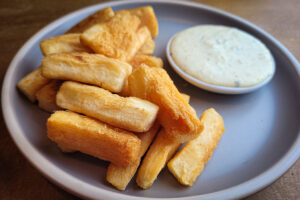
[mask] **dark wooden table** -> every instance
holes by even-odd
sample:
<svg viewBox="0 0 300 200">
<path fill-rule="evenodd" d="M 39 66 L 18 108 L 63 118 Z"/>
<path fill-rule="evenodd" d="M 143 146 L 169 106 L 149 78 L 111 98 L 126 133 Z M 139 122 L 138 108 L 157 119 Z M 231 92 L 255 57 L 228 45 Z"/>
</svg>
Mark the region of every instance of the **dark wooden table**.
<svg viewBox="0 0 300 200">
<path fill-rule="evenodd" d="M 101 0 L 53 0 L 49 1 L 31 0 L 0 0 L 0 65 L 1 83 L 2 83 L 5 73 L 10 62 L 20 47 L 35 33 L 50 22 L 70 12 L 86 6 L 102 2 Z M 252 22 L 261 27 L 270 33 L 280 41 L 300 60 L 300 5 L 298 0 L 211 0 L 195 0 L 198 2 L 220 8 L 242 17 Z M 29 163 L 18 150 L 10 137 L 1 114 L 0 125 L 0 199 L 10 200 L 23 199 L 78 199 L 51 183 L 45 178 L 34 168 Z M 300 159 L 284 175 L 268 187 L 253 195 L 245 199 L 254 200 L 270 199 L 274 200 L 289 199 L 300 199 Z"/>
</svg>

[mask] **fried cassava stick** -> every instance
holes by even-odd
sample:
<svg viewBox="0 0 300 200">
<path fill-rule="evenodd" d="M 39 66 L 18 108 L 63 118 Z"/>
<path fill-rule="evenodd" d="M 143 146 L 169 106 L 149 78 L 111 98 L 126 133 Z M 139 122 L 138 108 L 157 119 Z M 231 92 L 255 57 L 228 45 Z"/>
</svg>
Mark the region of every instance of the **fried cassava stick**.
<svg viewBox="0 0 300 200">
<path fill-rule="evenodd" d="M 69 53 L 53 54 L 45 57 L 42 61 L 42 72 L 43 76 L 53 79 L 70 80 L 77 81 L 90 84 L 99 86 L 116 93 L 121 91 L 126 80 L 132 69 L 131 65 L 124 62 L 97 54 L 80 53 Z"/>
<path fill-rule="evenodd" d="M 200 119 L 204 124 L 204 128 L 200 136 L 186 144 L 172 159 L 168 164 L 168 168 L 181 184 L 186 185 L 192 186 L 196 179 L 200 174 L 204 168 L 205 165 L 209 160 L 214 150 L 218 144 L 221 137 L 225 129 L 223 119 L 212 107 L 204 112 Z"/>
<path fill-rule="evenodd" d="M 47 133 L 49 138 L 53 141 L 67 149 L 76 150 L 113 163 L 119 166 L 127 166 L 132 163 L 135 162 L 138 157 L 140 150 L 140 139 L 135 134 L 109 125 L 99 121 L 73 112 L 61 111 L 57 111 L 47 120 Z"/>
<path fill-rule="evenodd" d="M 145 153 L 150 145 L 157 132 L 158 131 L 160 126 L 158 122 L 156 122 L 150 130 L 146 132 L 142 133 L 137 133 L 137 136 L 140 138 L 141 142 L 141 146 L 140 150 L 139 157 L 135 162 L 131 164 L 126 167 L 121 167 L 111 163 L 108 168 L 107 171 L 106 177 L 107 181 L 120 190 L 125 190 L 126 187 L 136 172 L 138 167 L 140 164 L 141 158 Z"/>
<path fill-rule="evenodd" d="M 136 132 L 144 132 L 149 130 L 155 121 L 158 110 L 158 106 L 148 101 L 144 100 L 134 97 L 122 97 L 116 94 L 113 94 L 108 91 L 98 87 L 94 86 L 87 85 L 75 82 L 67 81 L 62 84 L 56 98 L 57 105 L 63 108 L 90 116 L 112 125 L 118 127 L 128 130 Z"/>
</svg>

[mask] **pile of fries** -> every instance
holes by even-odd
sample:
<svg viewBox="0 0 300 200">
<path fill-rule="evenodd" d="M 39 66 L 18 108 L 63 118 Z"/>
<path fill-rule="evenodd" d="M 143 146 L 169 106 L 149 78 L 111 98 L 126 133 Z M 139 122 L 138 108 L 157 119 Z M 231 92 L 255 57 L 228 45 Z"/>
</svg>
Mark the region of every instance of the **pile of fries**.
<svg viewBox="0 0 300 200">
<path fill-rule="evenodd" d="M 212 108 L 205 111 L 199 120 L 195 111 L 189 104 L 189 95 L 180 93 L 167 73 L 163 68 L 163 62 L 160 58 L 152 56 L 155 48 L 154 38 L 158 35 L 158 23 L 152 7 L 146 6 L 128 10 L 113 11 L 110 7 L 103 9 L 89 16 L 70 29 L 66 34 L 43 40 L 39 45 L 44 56 L 41 66 L 21 79 L 17 86 L 24 95 L 32 102 L 38 101 L 39 107 L 52 113 L 47 122 L 47 134 L 50 140 L 54 141 L 63 152 L 70 152 L 79 151 L 110 162 L 106 177 L 107 181 L 120 190 L 124 190 L 137 171 L 137 183 L 141 188 L 146 189 L 152 185 L 162 169 L 167 165 L 171 173 L 184 185 L 192 185 L 203 169 L 217 145 L 224 131 L 224 125 L 222 117 Z M 173 158 L 172 157 L 182 144 L 188 142 Z"/>
</svg>

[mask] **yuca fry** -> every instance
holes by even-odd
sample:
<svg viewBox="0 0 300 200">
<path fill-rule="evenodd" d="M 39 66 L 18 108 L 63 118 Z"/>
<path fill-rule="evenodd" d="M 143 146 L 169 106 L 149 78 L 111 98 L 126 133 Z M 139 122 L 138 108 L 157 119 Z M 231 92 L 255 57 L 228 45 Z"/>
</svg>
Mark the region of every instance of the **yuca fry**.
<svg viewBox="0 0 300 200">
<path fill-rule="evenodd" d="M 151 187 L 160 172 L 165 166 L 168 161 L 180 146 L 182 144 L 172 141 L 171 141 L 167 138 L 166 137 L 165 129 L 161 129 L 159 133 L 157 135 L 146 155 L 143 160 L 141 165 L 138 171 L 136 181 L 139 186 L 144 189 Z"/>
<path fill-rule="evenodd" d="M 145 55 L 141 54 L 137 54 L 131 61 L 130 63 L 133 68 L 133 70 L 138 67 L 144 65 L 146 65 L 150 67 L 158 67 L 162 68 L 163 66 L 163 62 L 161 58 L 153 56 Z M 122 96 L 130 96 L 129 86 L 128 85 L 128 81 L 126 81 L 122 90 L 119 94 Z"/>
<path fill-rule="evenodd" d="M 141 160 L 141 158 L 145 153 L 150 145 L 160 126 L 158 122 L 156 122 L 150 130 L 146 132 L 142 133 L 138 133 L 136 134 L 139 138 L 141 141 L 141 146 L 139 156 L 137 160 L 133 163 L 129 165 L 126 167 L 120 167 L 115 165 L 111 163 L 107 169 L 106 180 L 118 189 L 121 190 L 125 190 L 126 187 L 136 172 Z"/>
<path fill-rule="evenodd" d="M 175 142 L 170 140 L 164 136 L 165 134 L 165 130 L 161 130 L 158 134 L 146 155 L 139 170 L 137 178 L 137 182 L 140 187 L 144 189 L 146 189 L 150 187 L 154 182 L 161 170 L 163 169 L 167 162 L 172 156 L 180 146 L 180 143 Z M 188 95 L 181 93 L 182 97 L 188 104 L 190 99 Z"/>
<path fill-rule="evenodd" d="M 111 19 L 114 15 L 115 14 L 111 7 L 108 7 L 101 10 L 100 10 L 84 19 L 67 31 L 67 33 L 81 33 L 83 32 L 95 24 L 104 23 Z"/>
<path fill-rule="evenodd" d="M 128 85 L 128 81 L 127 81 L 124 86 L 121 92 L 117 94 L 119 94 L 121 96 L 126 97 L 130 96 L 129 86 Z M 180 94 L 182 94 L 182 98 L 188 102 L 189 102 L 190 98 L 190 96 L 186 94 L 182 93 Z"/>
<path fill-rule="evenodd" d="M 150 6 L 143 6 L 145 7 L 140 7 L 128 10 L 130 13 L 136 16 L 141 20 L 140 27 L 145 26 L 150 30 L 152 38 L 156 37 L 158 34 L 158 24 L 153 8 Z M 121 11 L 120 11 L 118 12 L 123 12 Z"/>
<path fill-rule="evenodd" d="M 190 100 L 190 96 L 184 93 L 181 93 L 182 98 L 187 102 L 191 101 Z"/>
<path fill-rule="evenodd" d="M 121 91 L 123 87 L 124 83 L 127 79 L 132 70 L 132 66 L 127 63 L 114 59 L 103 56 L 104 55 L 83 53 L 73 52 L 75 53 L 69 53 L 53 54 L 45 57 L 42 61 L 42 72 L 43 76 L 53 79 L 70 80 L 96 85 L 116 93 Z"/>
<path fill-rule="evenodd" d="M 171 79 L 165 70 L 161 68 L 151 68 L 147 66 L 143 65 L 135 70 L 128 78 L 129 93 L 133 96 L 148 100 L 153 103 L 159 106 L 158 119 L 162 126 L 166 129 L 166 133 L 169 139 L 176 141 L 179 143 L 183 143 L 195 138 L 201 133 L 203 127 L 194 110 L 183 98 L 179 92 Z"/>
<path fill-rule="evenodd" d="M 81 34 L 81 42 L 90 47 L 94 52 L 105 55 L 105 56 L 118 59 L 124 61 L 130 61 L 147 40 L 151 38 L 151 34 L 146 26 L 142 26 L 144 27 L 139 28 L 140 21 L 138 17 L 131 15 L 129 11 L 124 11 L 115 14 L 115 15 L 112 19 L 105 23 L 101 24 L 97 24 L 91 27 L 85 31 Z"/>
<path fill-rule="evenodd" d="M 43 109 L 49 112 L 52 112 L 60 109 L 56 104 L 56 95 L 58 91 L 60 86 L 61 86 L 62 82 L 61 80 L 51 80 L 49 83 L 44 86 L 36 93 L 36 97 L 38 102 L 38 106 Z"/>
<path fill-rule="evenodd" d="M 127 166 L 132 163 L 138 158 L 141 140 L 134 134 L 129 132 L 109 125 L 96 120 L 73 112 L 61 111 L 57 111 L 51 115 L 47 122 L 47 133 L 49 138 L 63 147 L 69 149 L 77 150 L 101 159 L 109 161 L 119 166 Z"/>
<path fill-rule="evenodd" d="M 150 67 L 157 67 L 162 68 L 163 66 L 163 62 L 161 58 L 153 56 L 145 55 L 141 54 L 137 54 L 131 61 L 130 63 L 133 68 L 136 68 L 143 64 L 145 64 Z"/>
<path fill-rule="evenodd" d="M 172 159 L 168 164 L 168 168 L 181 184 L 186 185 L 192 186 L 196 179 L 200 174 L 204 168 L 205 164 L 208 162 L 222 135 L 225 129 L 223 119 L 212 107 L 204 112 L 200 119 L 200 121 L 204 124 L 204 128 L 200 136 L 186 144 Z"/>
<path fill-rule="evenodd" d="M 154 40 L 150 38 L 150 39 L 147 40 L 139 50 L 137 53 L 137 54 L 152 55 L 154 53 L 155 47 L 155 42 Z"/>
<path fill-rule="evenodd" d="M 35 102 L 36 98 L 36 92 L 50 81 L 50 79 L 44 77 L 41 73 L 41 67 L 38 67 L 33 71 L 28 74 L 24 77 L 18 82 L 17 86 L 21 91 L 31 102 Z"/>
<path fill-rule="evenodd" d="M 145 65 L 149 66 L 150 67 L 158 67 L 162 68 L 163 66 L 163 62 L 160 58 L 152 56 L 145 55 L 139 54 L 137 54 L 130 63 L 133 68 L 133 70 L 140 66 Z M 122 91 L 119 94 L 119 95 L 127 97 L 128 96 L 130 96 L 129 86 L 128 83 L 128 79 L 124 84 Z"/>
<path fill-rule="evenodd" d="M 108 7 L 89 16 L 71 28 L 67 33 L 81 33 L 83 32 L 94 25 L 104 23 L 108 21 L 115 15 L 113 10 L 109 7 Z M 140 19 L 143 22 L 148 22 L 149 25 L 147 26 L 151 33 L 155 33 L 158 29 L 157 20 L 155 17 L 154 12 L 152 8 L 142 7 L 141 9 L 137 8 L 132 10 L 133 14 L 137 13 L 137 15 Z M 155 47 L 155 43 L 153 39 L 149 38 L 140 49 L 137 53 L 140 54 L 144 54 L 149 55 L 153 54 Z M 140 28 L 144 25 L 146 25 L 146 23 L 142 23 L 141 22 Z M 153 29 L 152 31 L 150 30 Z"/>
<path fill-rule="evenodd" d="M 80 34 L 79 34 L 73 33 L 75 34 L 66 34 L 54 37 L 48 39 L 44 39 L 40 44 L 40 48 L 44 56 L 49 55 L 55 53 L 59 53 L 78 52 L 83 52 L 92 53 L 91 49 L 81 44 L 80 39 Z"/>
<path fill-rule="evenodd" d="M 56 97 L 56 101 L 57 105 L 63 108 L 90 116 L 112 125 L 118 127 L 128 130 L 136 132 L 144 132 L 149 130 L 155 121 L 158 110 L 158 106 L 148 101 L 133 97 L 128 97 L 124 98 L 116 94 L 113 94 L 108 91 L 98 87 L 83 84 L 69 81 L 65 81 L 60 88 L 58 92 Z"/>
</svg>

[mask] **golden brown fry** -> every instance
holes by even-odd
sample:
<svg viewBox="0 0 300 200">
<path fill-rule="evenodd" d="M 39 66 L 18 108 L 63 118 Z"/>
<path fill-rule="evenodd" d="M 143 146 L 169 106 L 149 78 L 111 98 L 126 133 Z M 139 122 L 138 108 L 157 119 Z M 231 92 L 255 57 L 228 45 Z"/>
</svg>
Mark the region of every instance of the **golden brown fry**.
<svg viewBox="0 0 300 200">
<path fill-rule="evenodd" d="M 81 38 L 81 42 L 88 46 L 95 52 L 109 57 L 118 59 L 124 61 L 130 61 L 147 40 L 151 38 L 151 35 L 148 29 L 144 26 L 138 29 L 140 22 L 138 17 L 131 15 L 129 11 L 123 11 L 118 13 L 110 20 L 107 23 L 94 25 L 82 33 Z"/>
<path fill-rule="evenodd" d="M 56 101 L 57 105 L 63 108 L 90 116 L 112 125 L 118 127 L 128 130 L 136 132 L 144 132 L 149 130 L 155 121 L 158 110 L 158 106 L 150 102 L 137 98 L 133 97 L 129 97 L 125 98 L 98 87 L 92 86 L 70 81 L 65 81 L 62 85 L 56 97 Z"/>
<path fill-rule="evenodd" d="M 187 102 L 191 101 L 190 100 L 190 96 L 184 93 L 181 93 L 183 99 Z"/>
<path fill-rule="evenodd" d="M 132 68 L 129 64 L 115 59 L 105 57 L 105 56 L 97 54 L 80 53 L 71 53 L 53 54 L 45 57 L 42 61 L 42 73 L 45 77 L 53 79 L 72 80 L 95 85 L 102 87 L 113 92 L 119 92 L 122 90 L 124 83 L 131 72 Z"/>
<path fill-rule="evenodd" d="M 160 125 L 157 120 L 152 127 L 151 128 L 151 129 L 146 132 L 138 133 L 135 134 L 139 137 L 139 138 L 141 141 L 141 147 L 139 156 L 141 157 L 145 154 L 153 140 L 155 136 L 160 128 Z"/>
<path fill-rule="evenodd" d="M 143 64 L 145 64 L 150 67 L 157 67 L 162 68 L 163 66 L 163 62 L 161 58 L 153 56 L 145 55 L 141 54 L 137 54 L 131 61 L 130 63 L 134 69 L 135 68 L 136 68 Z"/>
<path fill-rule="evenodd" d="M 156 57 L 147 55 L 137 54 L 130 63 L 133 68 L 133 70 L 138 67 L 144 65 L 146 65 L 150 67 L 158 67 L 162 68 L 163 66 L 163 62 L 161 58 Z M 128 83 L 128 81 L 126 81 L 121 92 L 120 91 L 119 95 L 124 96 L 130 96 L 129 88 Z"/>
<path fill-rule="evenodd" d="M 165 129 L 161 129 L 161 131 L 159 132 L 147 153 L 138 171 L 136 182 L 141 188 L 145 189 L 149 188 L 153 184 L 161 170 L 163 169 L 168 161 L 180 146 L 180 143 L 178 143 L 171 141 L 167 138 L 166 137 Z"/>
<path fill-rule="evenodd" d="M 146 155 L 138 173 L 137 180 L 138 185 L 144 189 L 146 189 L 150 187 L 153 183 L 162 169 L 163 169 L 167 162 L 172 156 L 179 147 L 180 145 L 179 143 L 172 141 L 165 137 L 165 130 L 161 130 L 158 134 L 155 140 L 151 146 L 150 149 Z M 182 94 L 184 100 L 188 103 L 189 101 L 188 95 Z"/>
<path fill-rule="evenodd" d="M 51 80 L 48 84 L 44 86 L 36 93 L 36 97 L 38 101 L 38 106 L 43 109 L 49 112 L 52 112 L 60 109 L 56 104 L 56 95 L 62 83 L 62 81 L 58 80 Z"/>
<path fill-rule="evenodd" d="M 145 7 L 140 7 L 133 9 L 129 9 L 130 13 L 138 17 L 141 21 L 140 27 L 145 26 L 150 30 L 152 38 L 156 37 L 158 34 L 158 24 L 153 8 L 150 6 L 143 6 Z M 123 11 L 118 11 L 121 12 Z"/>
<path fill-rule="evenodd" d="M 141 143 L 140 139 L 132 133 L 109 125 L 88 117 L 76 113 L 64 111 L 57 111 L 47 120 L 47 132 L 48 136 L 51 140 L 68 149 L 73 149 L 113 163 L 119 166 L 127 166 L 132 163 L 135 162 L 138 157 Z"/>
<path fill-rule="evenodd" d="M 223 119 L 215 110 L 211 108 L 205 111 L 201 117 L 200 121 L 204 123 L 204 128 L 200 136 L 186 144 L 175 156 L 168 164 L 168 168 L 181 184 L 186 185 L 192 186 L 196 179 L 202 171 L 205 165 L 209 160 L 221 137 L 225 129 Z"/>
<path fill-rule="evenodd" d="M 142 133 L 137 133 L 137 136 L 140 138 L 141 142 L 141 148 L 140 150 L 139 157 L 135 162 L 131 164 L 126 167 L 120 167 L 115 165 L 111 163 L 108 168 L 107 171 L 106 177 L 107 181 L 120 190 L 125 190 L 126 187 L 134 175 L 140 163 L 141 158 L 145 153 L 150 145 L 160 126 L 158 122 L 156 122 L 150 130 L 146 132 Z"/>
<path fill-rule="evenodd" d="M 126 60 L 128 61 L 131 61 L 132 59 L 136 54 L 144 45 L 145 43 L 151 39 L 151 35 L 150 34 L 149 29 L 144 26 L 144 27 L 139 28 L 136 33 L 136 39 L 130 52 L 129 50 L 128 57 Z M 146 50 L 144 46 L 144 51 Z"/>
<path fill-rule="evenodd" d="M 202 128 L 202 124 L 199 120 L 194 110 L 183 98 L 179 92 L 171 79 L 165 70 L 161 68 L 151 68 L 144 65 L 139 67 L 129 76 L 128 80 L 130 95 L 138 97 L 148 100 L 154 103 L 159 106 L 158 120 L 165 129 L 169 139 L 182 143 L 188 141 L 197 137 L 201 132 Z"/>
<path fill-rule="evenodd" d="M 137 53 L 137 54 L 152 55 L 154 53 L 155 47 L 155 42 L 154 40 L 150 38 L 150 39 L 147 40 L 139 50 Z"/>
<path fill-rule="evenodd" d="M 36 92 L 50 81 L 50 79 L 44 77 L 41 73 L 41 67 L 39 67 L 24 77 L 18 82 L 17 86 L 28 99 L 32 102 L 34 102 L 36 99 Z"/>
<path fill-rule="evenodd" d="M 100 10 L 84 19 L 67 31 L 67 33 L 81 33 L 83 32 L 95 24 L 104 23 L 111 19 L 114 15 L 114 11 L 109 7 L 108 7 L 101 10 Z"/>
<path fill-rule="evenodd" d="M 44 39 L 40 44 L 40 46 L 41 50 L 44 56 L 49 55 L 55 53 L 59 53 L 78 52 L 83 52 L 92 53 L 91 49 L 81 44 L 80 39 L 80 34 L 74 34 L 66 34 L 54 37 L 48 39 Z"/>
</svg>

